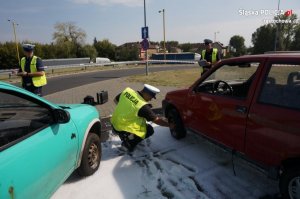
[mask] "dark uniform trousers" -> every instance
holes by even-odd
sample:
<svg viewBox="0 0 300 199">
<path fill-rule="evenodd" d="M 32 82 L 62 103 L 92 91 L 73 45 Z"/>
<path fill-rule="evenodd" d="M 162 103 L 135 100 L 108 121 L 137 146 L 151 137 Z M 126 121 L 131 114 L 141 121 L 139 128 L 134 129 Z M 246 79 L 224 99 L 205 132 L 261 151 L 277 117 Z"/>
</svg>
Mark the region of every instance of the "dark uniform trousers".
<svg viewBox="0 0 300 199">
<path fill-rule="evenodd" d="M 141 137 L 137 136 L 134 134 L 124 131 L 118 131 L 113 128 L 113 131 L 119 136 L 122 141 L 122 145 L 124 145 L 129 151 L 133 151 L 137 144 L 141 142 L 143 139 Z M 154 134 L 154 130 L 152 126 L 149 124 L 147 124 L 147 129 L 145 139 L 153 135 Z"/>
<path fill-rule="evenodd" d="M 23 85 L 23 88 L 28 91 L 33 93 L 39 96 L 42 96 L 42 87 L 36 87 L 32 84 L 28 84 L 26 85 L 27 84 Z"/>
</svg>

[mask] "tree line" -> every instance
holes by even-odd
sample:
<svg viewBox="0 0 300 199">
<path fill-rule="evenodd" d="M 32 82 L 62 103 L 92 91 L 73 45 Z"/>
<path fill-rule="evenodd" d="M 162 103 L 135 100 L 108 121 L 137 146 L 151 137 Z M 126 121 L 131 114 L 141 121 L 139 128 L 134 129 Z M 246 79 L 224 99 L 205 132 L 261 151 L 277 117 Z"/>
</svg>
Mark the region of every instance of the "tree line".
<svg viewBox="0 0 300 199">
<path fill-rule="evenodd" d="M 300 21 L 295 13 L 290 16 L 284 15 L 276 16 L 273 21 L 277 23 L 270 23 L 262 26 L 256 29 L 256 30 L 252 35 L 252 42 L 253 46 L 248 48 L 245 47 L 244 42 L 244 38 L 238 35 L 233 36 L 230 40 L 229 45 L 233 47 L 236 50 L 231 54 L 234 56 L 239 56 L 245 54 L 260 54 L 269 51 L 300 51 Z"/>
<path fill-rule="evenodd" d="M 292 14 L 291 16 L 284 15 L 276 16 L 273 21 L 277 23 L 270 23 L 259 27 L 252 35 L 252 39 L 251 39 L 253 46 L 247 47 L 245 45 L 245 38 L 239 35 L 235 35 L 231 37 L 229 43 L 227 57 L 235 56 L 239 56 L 247 54 L 261 54 L 268 51 L 300 51 L 300 19 L 298 19 L 296 14 Z M 181 49 L 185 52 L 191 51 L 193 49 L 194 45 L 190 43 L 180 44 Z"/>
<path fill-rule="evenodd" d="M 139 45 L 125 46 L 118 47 L 107 39 L 99 41 L 95 37 L 92 45 L 85 44 L 86 34 L 84 30 L 78 27 L 73 22 L 66 22 L 64 23 L 58 23 L 54 25 L 53 42 L 50 44 L 44 44 L 33 42 L 35 45 L 35 54 L 44 59 L 72 58 L 89 57 L 93 60 L 97 57 L 106 57 L 112 60 L 123 61 L 138 60 L 139 56 Z M 297 15 L 294 14 L 290 16 L 282 15 L 274 17 L 274 21 L 280 21 L 280 23 L 272 23 L 261 26 L 252 34 L 252 42 L 253 46 L 249 47 L 245 47 L 245 39 L 239 35 L 235 35 L 230 38 L 229 45 L 229 56 L 238 56 L 246 54 L 259 54 L 268 51 L 294 51 L 300 50 L 300 20 L 297 19 Z M 3 69 L 16 68 L 18 65 L 18 61 L 15 42 L 8 42 L 0 43 L 0 70 Z M 181 44 L 177 41 L 166 41 L 166 50 L 169 52 L 175 52 L 178 47 L 184 52 L 195 52 L 197 49 L 193 43 L 187 43 Z M 20 42 L 18 45 L 20 57 L 24 56 Z M 159 42 L 150 42 L 154 45 L 163 46 L 163 41 Z M 33 43 L 29 41 L 24 41 L 21 43 Z"/>
</svg>

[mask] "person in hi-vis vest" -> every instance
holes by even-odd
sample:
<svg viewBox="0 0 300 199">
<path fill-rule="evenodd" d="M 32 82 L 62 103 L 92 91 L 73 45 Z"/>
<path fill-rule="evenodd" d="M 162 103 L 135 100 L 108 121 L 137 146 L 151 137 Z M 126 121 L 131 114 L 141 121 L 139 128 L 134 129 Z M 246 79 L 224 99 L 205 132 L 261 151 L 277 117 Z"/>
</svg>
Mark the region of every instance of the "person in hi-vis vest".
<svg viewBox="0 0 300 199">
<path fill-rule="evenodd" d="M 161 91 L 157 88 L 146 83 L 141 91 L 136 91 L 128 87 L 121 93 L 115 97 L 115 101 L 117 105 L 112 115 L 111 122 L 113 129 L 113 131 L 117 133 L 122 141 L 122 146 L 126 148 L 130 152 L 134 150 L 135 146 L 144 139 L 149 137 L 153 135 L 154 131 L 153 127 L 145 121 L 151 122 L 150 121 L 158 125 L 167 127 L 171 128 L 166 118 L 157 116 L 153 111 L 150 104 L 148 102 L 155 98 L 156 94 Z"/>
<path fill-rule="evenodd" d="M 22 77 L 22 87 L 27 90 L 40 96 L 42 96 L 42 87 L 47 84 L 44 68 L 42 61 L 39 57 L 33 55 L 34 45 L 30 44 L 23 44 L 22 46 L 24 51 L 25 57 L 22 58 L 20 62 L 20 68 L 18 73 L 16 74 L 21 77 Z"/>
<path fill-rule="evenodd" d="M 206 49 L 201 51 L 201 60 L 205 60 L 207 65 L 203 66 L 203 70 L 202 74 L 203 74 L 207 71 L 215 64 L 221 60 L 221 58 L 220 53 L 219 53 L 217 48 L 213 48 L 212 45 L 212 40 L 208 39 L 205 39 L 204 41 L 205 47 Z"/>
</svg>

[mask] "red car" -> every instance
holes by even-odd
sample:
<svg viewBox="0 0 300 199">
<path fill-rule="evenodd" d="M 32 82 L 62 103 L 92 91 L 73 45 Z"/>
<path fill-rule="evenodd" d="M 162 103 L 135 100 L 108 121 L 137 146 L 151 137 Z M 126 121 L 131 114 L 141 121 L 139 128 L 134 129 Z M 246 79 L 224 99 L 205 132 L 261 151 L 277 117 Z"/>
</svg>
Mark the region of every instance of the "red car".
<svg viewBox="0 0 300 199">
<path fill-rule="evenodd" d="M 212 68 L 195 82 L 190 88 L 167 93 L 163 105 L 164 113 L 171 123 L 175 123 L 175 128 L 170 132 L 174 138 L 180 139 L 186 136 L 186 129 L 198 133 L 223 146 L 235 153 L 253 162 L 267 172 L 269 177 L 279 178 L 279 185 L 283 198 L 300 199 L 300 53 L 283 53 L 279 54 L 268 54 L 249 56 L 245 56 L 223 60 Z"/>
</svg>

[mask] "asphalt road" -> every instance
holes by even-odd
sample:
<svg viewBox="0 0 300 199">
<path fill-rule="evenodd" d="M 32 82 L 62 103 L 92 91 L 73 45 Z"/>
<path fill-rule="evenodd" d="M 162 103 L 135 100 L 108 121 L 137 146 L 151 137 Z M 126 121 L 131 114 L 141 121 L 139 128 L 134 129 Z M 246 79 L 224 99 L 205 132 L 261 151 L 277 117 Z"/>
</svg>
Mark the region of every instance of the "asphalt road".
<svg viewBox="0 0 300 199">
<path fill-rule="evenodd" d="M 46 95 L 72 88 L 87 84 L 93 83 L 110 79 L 123 77 L 145 73 L 145 68 L 134 68 L 132 69 L 126 69 L 116 70 L 102 71 L 82 73 L 62 76 L 50 78 L 48 78 L 48 83 L 43 89 L 43 94 Z M 188 69 L 195 68 L 195 65 L 176 66 L 172 66 L 168 65 L 170 66 L 165 66 L 153 67 L 149 66 L 149 72 L 155 72 L 171 70 Z"/>
</svg>

